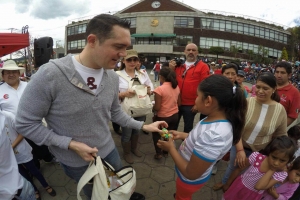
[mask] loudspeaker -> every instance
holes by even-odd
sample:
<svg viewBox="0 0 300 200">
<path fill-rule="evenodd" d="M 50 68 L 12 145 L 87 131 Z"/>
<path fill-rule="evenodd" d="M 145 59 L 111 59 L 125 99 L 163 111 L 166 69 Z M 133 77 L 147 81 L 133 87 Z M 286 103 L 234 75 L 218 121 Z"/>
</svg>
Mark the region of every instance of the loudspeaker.
<svg viewBox="0 0 300 200">
<path fill-rule="evenodd" d="M 46 63 L 52 58 L 53 54 L 53 39 L 50 37 L 41 37 L 43 38 L 35 39 L 34 42 L 34 52 L 35 68 L 37 68 Z"/>
</svg>

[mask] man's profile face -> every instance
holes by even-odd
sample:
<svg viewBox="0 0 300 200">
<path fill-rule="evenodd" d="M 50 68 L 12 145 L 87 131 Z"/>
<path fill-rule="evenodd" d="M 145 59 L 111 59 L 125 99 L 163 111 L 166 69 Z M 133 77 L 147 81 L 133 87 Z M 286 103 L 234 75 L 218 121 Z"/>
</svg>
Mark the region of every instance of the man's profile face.
<svg viewBox="0 0 300 200">
<path fill-rule="evenodd" d="M 184 53 L 186 57 L 186 61 L 191 62 L 195 62 L 197 59 L 198 51 L 198 47 L 194 44 L 188 44 L 185 49 Z"/>
<path fill-rule="evenodd" d="M 18 70 L 3 70 L 2 75 L 3 80 L 9 85 L 12 86 L 16 86 L 14 85 L 18 84 L 20 76 L 20 71 Z"/>
<path fill-rule="evenodd" d="M 277 67 L 275 71 L 275 75 L 274 73 L 275 76 L 277 85 L 283 85 L 287 84 L 290 76 L 291 75 L 287 73 L 285 68 L 283 67 Z"/>
<path fill-rule="evenodd" d="M 117 64 L 121 57 L 125 57 L 126 55 L 126 51 L 127 47 L 131 45 L 130 33 L 129 30 L 116 25 L 112 29 L 112 37 L 105 40 L 101 43 L 98 39 L 96 39 L 96 43 L 94 48 L 93 57 L 95 63 L 96 61 L 97 68 L 112 69 L 114 69 L 116 64 Z"/>
</svg>

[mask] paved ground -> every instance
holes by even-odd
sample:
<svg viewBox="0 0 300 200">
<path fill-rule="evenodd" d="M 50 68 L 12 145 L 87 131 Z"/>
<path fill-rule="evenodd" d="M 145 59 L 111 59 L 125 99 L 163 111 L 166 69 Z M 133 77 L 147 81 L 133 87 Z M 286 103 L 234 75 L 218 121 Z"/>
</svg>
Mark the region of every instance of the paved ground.
<svg viewBox="0 0 300 200">
<path fill-rule="evenodd" d="M 173 200 L 173 194 L 175 191 L 175 183 L 176 177 L 174 169 L 174 163 L 171 157 L 163 158 L 158 161 L 153 158 L 155 153 L 151 134 L 147 135 L 142 132 L 140 132 L 139 145 L 138 149 L 143 153 L 143 157 L 140 158 L 133 156 L 135 161 L 133 165 L 137 175 L 137 181 L 136 192 L 142 193 L 146 198 L 148 200 Z M 49 184 L 54 187 L 57 193 L 56 197 L 49 196 L 38 182 L 36 184 L 40 191 L 43 200 L 76 200 L 76 183 L 65 175 L 59 164 L 51 163 L 50 164 L 42 163 L 41 166 L 41 170 Z M 218 171 L 216 175 L 212 175 L 211 178 L 203 188 L 193 195 L 193 200 L 220 200 L 222 196 L 222 191 L 216 192 L 212 190 L 212 187 L 215 183 L 220 182 L 222 176 L 226 169 L 227 165 L 226 161 L 221 161 L 217 164 L 218 168 Z M 122 161 L 124 165 L 127 165 L 122 156 L 123 152 L 121 145 L 121 140 L 120 136 L 114 133 L 110 122 L 111 133 L 109 133 L 113 138 L 121 156 Z M 148 115 L 146 123 L 151 123 L 152 115 Z M 178 131 L 183 131 L 183 122 L 181 121 Z M 199 114 L 197 114 L 195 118 L 195 123 L 199 122 Z M 157 85 L 158 81 L 154 84 Z M 180 144 L 178 141 L 177 146 Z"/>
</svg>

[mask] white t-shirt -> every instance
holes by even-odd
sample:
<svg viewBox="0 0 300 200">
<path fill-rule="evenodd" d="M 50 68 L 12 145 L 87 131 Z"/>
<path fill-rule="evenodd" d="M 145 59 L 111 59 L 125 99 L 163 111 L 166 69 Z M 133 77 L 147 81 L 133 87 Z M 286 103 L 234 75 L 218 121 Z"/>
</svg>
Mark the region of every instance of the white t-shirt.
<svg viewBox="0 0 300 200">
<path fill-rule="evenodd" d="M 74 56 L 73 55 L 72 59 L 74 66 L 77 71 L 81 76 L 87 85 L 91 90 L 94 94 L 98 92 L 96 91 L 100 88 L 100 84 L 103 76 L 104 71 L 103 68 L 99 69 L 95 69 L 89 68 L 83 65 L 76 60 Z"/>
<path fill-rule="evenodd" d="M 224 156 L 231 148 L 233 139 L 232 126 L 230 122 L 226 120 L 219 120 L 211 122 L 204 122 L 205 118 L 197 124 L 189 134 L 189 135 L 182 143 L 178 151 L 185 160 L 189 161 L 193 153 L 199 158 L 207 162 L 211 163 L 210 167 L 202 174 L 202 176 L 194 180 L 190 180 L 183 176 L 180 172 L 176 166 L 175 168 L 177 173 L 180 179 L 184 182 L 188 184 L 200 184 L 204 183 L 208 181 L 210 177 L 212 168 L 214 164 Z"/>
<path fill-rule="evenodd" d="M 6 136 L 5 125 L 6 121 L 5 117 L 1 112 L 0 114 L 0 167 L 0 199 L 12 199 L 17 192 L 17 190 L 23 188 L 23 184 L 24 184 L 23 180 L 20 174 L 19 174 L 17 162 L 10 143 L 8 137 Z"/>
<path fill-rule="evenodd" d="M 27 142 L 24 137 L 24 139 L 14 148 L 14 152 L 18 164 L 26 163 L 32 160 L 33 158 L 31 151 L 32 153 L 32 148 Z M 14 115 L 11 113 L 7 111 L 0 111 L 4 115 L 6 119 L 5 123 L 5 127 L 4 129 L 9 139 L 11 144 L 14 142 L 18 135 L 18 134 L 15 129 L 14 120 Z"/>
<path fill-rule="evenodd" d="M 150 86 L 152 91 L 154 90 L 153 85 L 148 75 L 143 73 L 140 69 L 140 72 L 139 72 L 135 70 L 135 74 L 137 78 L 138 76 L 141 83 L 142 84 L 148 86 Z M 126 92 L 128 89 L 129 85 L 128 81 L 123 78 L 124 77 L 119 76 L 119 92 Z M 120 72 L 125 74 L 127 77 L 132 78 L 126 73 L 125 69 L 121 70 Z"/>
<path fill-rule="evenodd" d="M 27 85 L 27 82 L 20 81 L 19 84 L 19 88 L 18 86 L 17 90 L 10 86 L 6 83 L 4 83 L 1 85 L 0 86 L 0 108 L 2 108 L 2 110 L 5 110 L 10 112 L 16 115 L 19 102 L 20 99 Z"/>
</svg>

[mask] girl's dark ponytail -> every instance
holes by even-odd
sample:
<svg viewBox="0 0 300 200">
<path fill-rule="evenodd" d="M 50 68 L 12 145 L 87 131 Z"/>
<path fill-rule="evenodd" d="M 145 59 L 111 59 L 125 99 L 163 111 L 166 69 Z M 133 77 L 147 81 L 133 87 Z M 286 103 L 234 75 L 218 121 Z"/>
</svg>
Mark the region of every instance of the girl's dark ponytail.
<svg viewBox="0 0 300 200">
<path fill-rule="evenodd" d="M 245 120 L 247 108 L 247 102 L 243 90 L 239 87 L 233 86 L 230 80 L 224 76 L 220 75 L 212 75 L 202 81 L 198 88 L 199 91 L 203 92 L 204 97 L 211 96 L 217 99 L 219 105 L 219 109 L 224 109 L 227 120 L 231 123 L 233 130 L 233 146 L 240 140 L 243 129 L 245 124 Z"/>
</svg>

